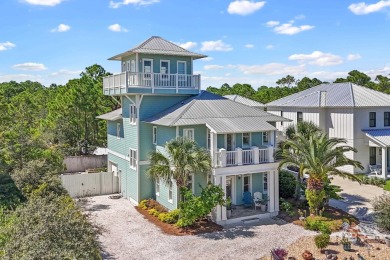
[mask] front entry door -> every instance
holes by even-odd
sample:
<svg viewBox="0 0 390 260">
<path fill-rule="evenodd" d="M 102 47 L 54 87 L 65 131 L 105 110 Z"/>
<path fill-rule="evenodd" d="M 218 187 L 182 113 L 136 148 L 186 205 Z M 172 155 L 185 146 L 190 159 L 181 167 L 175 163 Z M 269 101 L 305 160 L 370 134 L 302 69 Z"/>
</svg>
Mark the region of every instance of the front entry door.
<svg viewBox="0 0 390 260">
<path fill-rule="evenodd" d="M 229 151 L 233 151 L 235 149 L 234 144 L 234 138 L 233 134 L 226 134 L 226 142 L 227 142 L 226 146 L 226 150 Z"/>
<path fill-rule="evenodd" d="M 234 177 L 230 176 L 228 177 L 226 177 L 226 198 L 230 198 L 233 204 L 235 203 L 234 192 Z"/>
<path fill-rule="evenodd" d="M 143 59 L 143 74 L 144 86 L 150 87 L 152 85 L 153 67 L 153 60 L 149 59 Z"/>
</svg>

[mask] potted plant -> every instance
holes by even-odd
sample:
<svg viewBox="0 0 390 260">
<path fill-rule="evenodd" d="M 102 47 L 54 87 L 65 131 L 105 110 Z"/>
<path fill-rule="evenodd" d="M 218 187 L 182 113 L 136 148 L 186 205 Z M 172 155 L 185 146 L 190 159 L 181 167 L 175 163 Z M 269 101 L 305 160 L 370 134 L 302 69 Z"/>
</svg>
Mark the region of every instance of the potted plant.
<svg viewBox="0 0 390 260">
<path fill-rule="evenodd" d="M 227 214 L 227 218 L 230 218 L 232 213 L 232 203 L 230 198 L 229 196 L 226 200 L 226 206 Z"/>
<path fill-rule="evenodd" d="M 282 248 L 273 248 L 271 251 L 271 255 L 272 259 L 277 260 L 284 260 L 286 256 L 287 258 L 288 252 L 286 249 Z"/>
<path fill-rule="evenodd" d="M 340 243 L 343 245 L 343 249 L 346 251 L 350 251 L 351 249 L 351 243 L 348 238 L 344 235 L 343 234 L 341 241 L 340 239 Z"/>
<path fill-rule="evenodd" d="M 313 260 L 313 255 L 310 251 L 306 250 L 302 253 L 302 258 L 305 260 Z"/>
<path fill-rule="evenodd" d="M 267 209 L 267 204 L 269 200 L 269 197 L 266 197 L 264 200 L 264 198 L 260 200 L 259 200 L 261 211 L 265 212 Z"/>
</svg>

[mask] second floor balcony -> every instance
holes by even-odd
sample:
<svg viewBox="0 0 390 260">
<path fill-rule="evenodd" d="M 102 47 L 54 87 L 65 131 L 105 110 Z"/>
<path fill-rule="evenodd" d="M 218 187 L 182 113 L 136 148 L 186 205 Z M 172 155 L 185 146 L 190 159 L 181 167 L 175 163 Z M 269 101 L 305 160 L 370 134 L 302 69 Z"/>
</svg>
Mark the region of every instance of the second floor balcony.
<svg viewBox="0 0 390 260">
<path fill-rule="evenodd" d="M 171 94 L 175 93 L 186 94 L 195 94 L 199 92 L 201 79 L 200 75 L 180 74 L 152 73 L 131 72 L 127 71 L 119 74 L 108 76 L 103 78 L 103 90 L 105 95 L 116 95 L 128 93 L 152 93 Z"/>
<path fill-rule="evenodd" d="M 213 161 L 216 167 L 222 167 L 237 166 L 259 164 L 266 163 L 270 163 L 274 162 L 274 147 L 261 148 L 257 147 L 252 147 L 249 149 L 236 148 L 234 151 L 228 151 L 225 149 L 219 149 L 219 151 L 215 153 Z"/>
</svg>

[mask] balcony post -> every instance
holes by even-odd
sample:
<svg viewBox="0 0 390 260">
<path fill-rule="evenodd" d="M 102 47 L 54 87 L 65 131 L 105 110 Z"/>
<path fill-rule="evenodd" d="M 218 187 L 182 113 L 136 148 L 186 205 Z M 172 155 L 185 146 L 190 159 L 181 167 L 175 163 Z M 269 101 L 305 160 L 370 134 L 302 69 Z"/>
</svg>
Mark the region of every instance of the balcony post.
<svg viewBox="0 0 390 260">
<path fill-rule="evenodd" d="M 220 158 L 220 167 L 226 167 L 226 149 L 222 148 L 220 150 L 219 148 Z"/>
<path fill-rule="evenodd" d="M 254 146 L 251 148 L 253 152 L 253 158 L 254 156 L 253 160 L 253 164 L 259 164 L 259 147 Z"/>
<path fill-rule="evenodd" d="M 154 93 L 154 73 L 151 73 L 151 81 L 152 93 Z"/>
<path fill-rule="evenodd" d="M 130 72 L 126 71 L 125 78 L 125 88 L 127 89 L 129 85 L 129 73 Z"/>
<path fill-rule="evenodd" d="M 210 147 L 209 147 L 211 155 L 212 163 L 212 167 L 217 167 L 218 165 L 219 167 L 217 157 L 218 159 L 217 150 L 217 134 L 212 132 L 210 132 Z"/>
<path fill-rule="evenodd" d="M 174 74 L 175 78 L 176 89 L 176 93 L 178 93 L 179 86 L 178 85 L 178 81 L 179 75 L 178 72 L 175 76 Z"/>
<path fill-rule="evenodd" d="M 237 165 L 243 165 L 242 156 L 242 148 L 237 148 L 235 149 L 236 153 L 236 161 Z"/>
<path fill-rule="evenodd" d="M 268 149 L 268 162 L 274 162 L 274 148 L 273 146 L 269 146 Z"/>
</svg>

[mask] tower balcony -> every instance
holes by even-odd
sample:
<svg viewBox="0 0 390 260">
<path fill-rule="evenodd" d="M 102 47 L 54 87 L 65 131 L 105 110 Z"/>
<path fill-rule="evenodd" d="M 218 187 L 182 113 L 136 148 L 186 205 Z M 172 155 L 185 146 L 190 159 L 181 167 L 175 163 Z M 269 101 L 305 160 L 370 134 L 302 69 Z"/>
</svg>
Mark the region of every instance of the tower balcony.
<svg viewBox="0 0 390 260">
<path fill-rule="evenodd" d="M 119 74 L 108 76 L 103 78 L 103 91 L 105 95 L 117 95 L 131 93 L 144 93 L 167 94 L 195 94 L 199 93 L 201 79 L 200 75 L 178 74 L 150 73 L 134 72 L 125 71 Z"/>
</svg>

